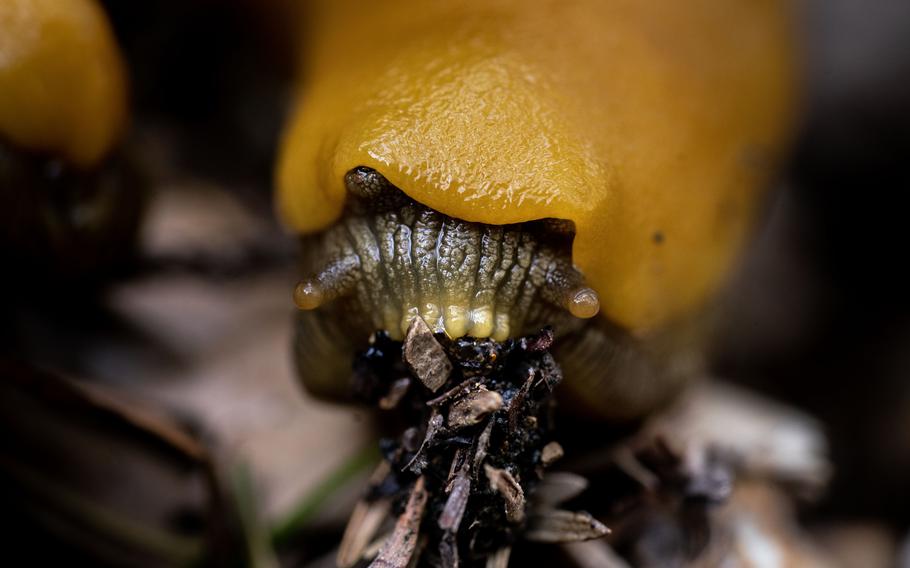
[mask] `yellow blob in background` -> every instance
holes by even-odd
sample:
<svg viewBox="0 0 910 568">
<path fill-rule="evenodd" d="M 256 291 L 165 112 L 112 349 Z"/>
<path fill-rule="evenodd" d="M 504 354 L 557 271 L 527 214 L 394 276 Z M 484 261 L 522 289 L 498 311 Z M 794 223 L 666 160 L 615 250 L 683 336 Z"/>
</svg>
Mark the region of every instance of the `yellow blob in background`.
<svg viewBox="0 0 910 568">
<path fill-rule="evenodd" d="M 92 0 L 1 0 L 0 5 L 0 137 L 24 149 L 60 155 L 76 166 L 89 167 L 96 164 L 112 147 L 123 130 L 126 117 L 126 83 L 123 65 L 112 33 L 101 7 Z"/>
</svg>

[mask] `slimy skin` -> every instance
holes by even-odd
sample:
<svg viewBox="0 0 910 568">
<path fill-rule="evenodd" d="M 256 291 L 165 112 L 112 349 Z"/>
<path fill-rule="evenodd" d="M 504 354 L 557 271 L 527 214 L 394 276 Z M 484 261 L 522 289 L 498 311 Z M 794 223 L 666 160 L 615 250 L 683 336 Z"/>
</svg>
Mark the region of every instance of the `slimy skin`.
<svg viewBox="0 0 910 568">
<path fill-rule="evenodd" d="M 304 237 L 306 276 L 294 295 L 299 306 L 297 357 L 304 383 L 320 393 L 343 390 L 350 368 L 345 350 L 378 328 L 399 337 L 411 317 L 422 316 L 432 328 L 454 335 L 514 337 L 544 322 L 556 326 L 566 377 L 564 390 L 593 416 L 621 420 L 640 418 L 666 402 L 698 371 L 703 312 L 728 272 L 752 224 L 763 190 L 787 144 L 795 111 L 796 88 L 790 8 L 785 0 L 694 0 L 690 2 L 654 2 L 637 0 L 439 1 L 415 4 L 406 0 L 366 3 L 343 0 L 315 4 L 311 10 L 299 92 L 282 141 L 276 172 L 278 212 L 288 227 Z M 408 197 L 407 203 L 363 200 L 371 192 L 351 185 L 352 172 L 370 172 Z M 496 271 L 482 264 L 504 262 L 504 274 L 514 270 L 525 280 L 511 296 L 490 282 Z"/>
</svg>

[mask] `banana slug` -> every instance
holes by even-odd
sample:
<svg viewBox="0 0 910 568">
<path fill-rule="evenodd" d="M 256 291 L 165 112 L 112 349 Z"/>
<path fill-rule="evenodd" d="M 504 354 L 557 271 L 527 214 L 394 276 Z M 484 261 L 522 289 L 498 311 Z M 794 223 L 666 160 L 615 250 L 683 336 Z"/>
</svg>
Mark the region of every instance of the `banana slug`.
<svg viewBox="0 0 910 568">
<path fill-rule="evenodd" d="M 303 236 L 306 277 L 295 291 L 298 314 L 297 366 L 304 384 L 319 395 L 336 396 L 345 393 L 351 349 L 378 329 L 400 338 L 410 319 L 421 316 L 433 329 L 452 335 L 507 339 L 550 323 L 561 337 L 556 355 L 564 366 L 567 396 L 589 416 L 612 420 L 637 419 L 665 403 L 697 372 L 702 313 L 727 273 L 752 224 L 763 189 L 786 146 L 795 113 L 796 85 L 790 6 L 782 0 L 696 0 L 684 3 L 598 0 L 520 2 L 516 0 L 412 2 L 395 0 L 379 3 L 319 2 L 310 9 L 299 92 L 284 134 L 276 170 L 277 210 L 288 227 Z"/>
<path fill-rule="evenodd" d="M 95 0 L 3 0 L 0 4 L 0 256 L 17 267 L 17 273 L 37 271 L 75 279 L 95 279 L 129 254 L 138 227 L 142 201 L 138 181 L 130 166 L 122 160 L 118 149 L 127 122 L 127 86 L 125 66 L 103 9 Z"/>
</svg>

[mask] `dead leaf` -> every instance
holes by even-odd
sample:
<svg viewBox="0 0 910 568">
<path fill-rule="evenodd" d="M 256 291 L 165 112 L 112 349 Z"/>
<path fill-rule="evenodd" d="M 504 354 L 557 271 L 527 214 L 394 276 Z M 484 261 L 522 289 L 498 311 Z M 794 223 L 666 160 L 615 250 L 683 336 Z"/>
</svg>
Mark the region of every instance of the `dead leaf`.
<svg viewBox="0 0 910 568">
<path fill-rule="evenodd" d="M 399 517 L 392 535 L 386 541 L 375 560 L 370 564 L 370 568 L 404 568 L 408 566 L 416 548 L 418 540 L 420 526 L 428 498 L 424 479 L 421 475 L 417 480 L 412 490 L 404 513 Z"/>
<path fill-rule="evenodd" d="M 452 370 L 452 365 L 442 347 L 435 338 L 432 332 L 421 317 L 415 317 L 408 329 L 403 348 L 403 359 L 410 369 L 428 389 L 435 392 L 445 384 Z"/>
<path fill-rule="evenodd" d="M 505 510 L 508 521 L 516 524 L 522 522 L 525 516 L 525 500 L 524 493 L 519 483 L 508 471 L 485 465 L 484 469 L 491 488 L 502 496 L 505 502 Z"/>
<path fill-rule="evenodd" d="M 526 540 L 547 543 L 564 543 L 590 540 L 602 537 L 610 532 L 608 528 L 589 514 L 585 512 L 574 512 L 562 510 L 551 510 L 533 515 L 529 520 L 529 528 L 525 535 Z"/>
<path fill-rule="evenodd" d="M 482 421 L 485 416 L 502 408 L 503 404 L 502 396 L 497 392 L 487 390 L 484 386 L 470 392 L 463 398 L 453 403 L 448 413 L 448 426 L 454 430 L 478 424 Z"/>
</svg>

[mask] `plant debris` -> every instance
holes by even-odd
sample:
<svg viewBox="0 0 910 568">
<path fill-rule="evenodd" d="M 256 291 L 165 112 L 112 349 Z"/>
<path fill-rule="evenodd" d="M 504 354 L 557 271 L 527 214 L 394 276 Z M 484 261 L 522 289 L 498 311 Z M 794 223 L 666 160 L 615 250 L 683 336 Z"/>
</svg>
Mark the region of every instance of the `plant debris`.
<svg viewBox="0 0 910 568">
<path fill-rule="evenodd" d="M 609 531 L 604 525 L 585 512 L 573 512 L 561 510 L 553 510 L 544 512 L 532 517 L 526 538 L 535 542 L 559 543 L 585 541 L 605 536 Z"/>
<path fill-rule="evenodd" d="M 435 392 L 446 383 L 452 370 L 452 366 L 441 345 L 437 342 L 429 328 L 422 318 L 415 318 L 408 330 L 403 349 L 403 358 L 413 373 L 428 389 Z"/>
<path fill-rule="evenodd" d="M 519 563 L 563 561 L 583 567 L 604 566 L 616 568 L 699 565 L 713 565 L 742 548 L 739 534 L 730 525 L 736 476 L 749 461 L 724 446 L 692 439 L 685 445 L 672 444 L 675 433 L 687 431 L 685 426 L 633 430 L 580 460 L 573 446 L 572 471 L 548 471 L 566 452 L 555 436 L 553 391 L 562 380 L 562 372 L 549 353 L 554 335 L 547 329 L 529 337 L 501 342 L 470 338 L 450 339 L 416 323 L 410 328 L 403 344 L 379 332 L 355 363 L 355 391 L 398 423 L 396 436 L 380 442 L 384 459 L 350 518 L 337 558 L 338 566 L 417 567 L 452 568 L 462 566 L 506 567 L 511 559 Z"/>
<path fill-rule="evenodd" d="M 392 341 L 385 333 L 377 333 L 355 365 L 356 391 L 370 402 L 404 420 L 399 437 L 380 442 L 385 461 L 372 479 L 367 493 L 352 515 L 336 560 L 341 567 L 370 563 L 374 566 L 507 566 L 513 544 L 520 538 L 557 543 L 599 538 L 608 532 L 607 528 L 587 513 L 555 510 L 559 496 L 534 501 L 536 487 L 556 486 L 554 495 L 571 496 L 586 486 L 584 479 L 570 474 L 555 474 L 554 483 L 545 482 L 544 469 L 562 457 L 563 449 L 553 438 L 553 389 L 560 383 L 563 374 L 548 351 L 553 342 L 553 333 L 548 328 L 533 336 L 504 342 L 471 338 L 449 339 L 442 334 L 433 335 L 419 317 L 409 329 L 404 343 Z M 381 530 L 378 519 L 388 511 L 398 518 L 393 529 L 378 547 L 368 545 Z"/>
<path fill-rule="evenodd" d="M 404 512 L 399 516 L 394 532 L 386 541 L 376 558 L 371 565 L 377 568 L 404 568 L 408 566 L 416 547 L 421 523 L 427 502 L 427 494 L 423 477 L 419 477 L 412 488 Z"/>
</svg>

